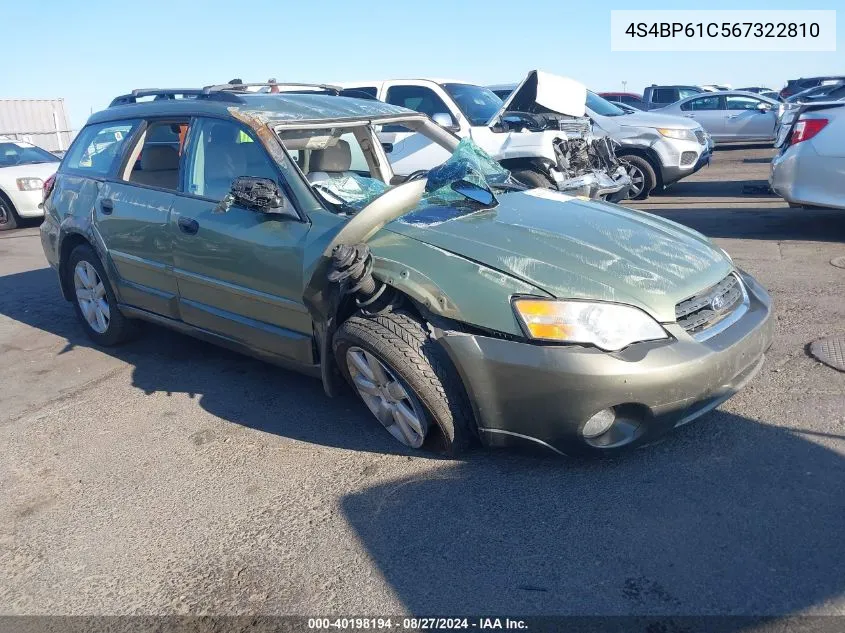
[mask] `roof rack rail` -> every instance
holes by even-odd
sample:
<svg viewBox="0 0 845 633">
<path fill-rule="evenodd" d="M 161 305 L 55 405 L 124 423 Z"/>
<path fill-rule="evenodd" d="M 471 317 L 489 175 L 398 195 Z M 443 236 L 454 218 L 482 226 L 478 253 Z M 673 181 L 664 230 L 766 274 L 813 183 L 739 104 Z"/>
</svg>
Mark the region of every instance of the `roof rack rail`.
<svg viewBox="0 0 845 633">
<path fill-rule="evenodd" d="M 319 89 L 336 94 L 339 94 L 343 88 L 340 86 L 328 84 L 308 83 L 282 82 L 262 82 L 258 83 L 222 84 L 207 86 L 203 88 L 203 93 L 207 94 L 223 92 L 234 92 L 243 91 L 247 88 L 254 87 L 265 87 L 270 88 L 274 87 L 283 88 L 314 88 Z"/>
<path fill-rule="evenodd" d="M 188 98 L 209 98 L 209 93 L 203 89 L 192 88 L 188 89 L 169 89 L 145 88 L 132 90 L 131 92 L 114 98 L 109 105 L 109 107 L 138 103 L 138 99 L 152 96 L 156 100 L 174 100 L 178 97 L 183 99 Z M 228 101 L 238 102 L 242 101 L 236 95 L 229 93 L 219 96 L 215 95 L 215 98 L 221 98 Z"/>
</svg>

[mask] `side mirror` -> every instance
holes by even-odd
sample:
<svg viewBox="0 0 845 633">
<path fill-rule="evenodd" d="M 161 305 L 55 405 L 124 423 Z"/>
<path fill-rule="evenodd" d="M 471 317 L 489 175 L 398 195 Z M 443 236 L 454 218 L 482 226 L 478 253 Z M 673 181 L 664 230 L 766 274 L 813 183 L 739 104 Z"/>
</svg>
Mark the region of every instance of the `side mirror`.
<svg viewBox="0 0 845 633">
<path fill-rule="evenodd" d="M 451 115 L 447 113 L 435 113 L 432 117 L 433 121 L 448 131 L 457 132 L 459 129 Z"/>
<path fill-rule="evenodd" d="M 249 177 L 243 176 L 235 179 L 230 190 L 231 203 L 259 212 L 268 213 L 284 213 L 288 204 L 285 197 L 274 180 L 267 178 Z"/>
<path fill-rule="evenodd" d="M 496 199 L 491 191 L 471 182 L 462 179 L 454 182 L 451 185 L 452 190 L 469 199 L 486 207 L 494 206 Z"/>
<path fill-rule="evenodd" d="M 756 107 L 758 111 L 759 112 L 763 113 L 767 112 L 771 109 L 771 105 L 767 103 L 763 102 L 759 102 Z"/>
</svg>

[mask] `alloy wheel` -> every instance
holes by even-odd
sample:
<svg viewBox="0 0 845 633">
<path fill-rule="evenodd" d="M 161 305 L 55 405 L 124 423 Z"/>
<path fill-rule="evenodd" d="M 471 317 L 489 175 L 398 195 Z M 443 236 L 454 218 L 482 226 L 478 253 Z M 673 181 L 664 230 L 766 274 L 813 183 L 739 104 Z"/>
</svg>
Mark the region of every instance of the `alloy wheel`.
<svg viewBox="0 0 845 633">
<path fill-rule="evenodd" d="M 627 163 L 625 166 L 626 172 L 631 180 L 631 186 L 629 190 L 629 198 L 634 198 L 642 193 L 645 180 L 645 175 L 641 169 L 631 163 Z"/>
<path fill-rule="evenodd" d="M 10 211 L 5 203 L 0 199 L 0 226 L 7 224 L 10 221 L 11 215 Z"/>
<path fill-rule="evenodd" d="M 90 327 L 97 333 L 102 334 L 106 332 L 109 326 L 110 318 L 110 310 L 104 284 L 97 271 L 88 261 L 82 260 L 77 263 L 74 270 L 74 284 L 77 301 L 83 316 Z"/>
<path fill-rule="evenodd" d="M 367 406 L 379 421 L 398 441 L 412 448 L 418 448 L 422 446 L 428 430 L 428 421 L 422 405 L 399 378 L 380 360 L 373 354 L 358 347 L 350 347 L 346 353 L 346 361 L 353 384 Z"/>
</svg>

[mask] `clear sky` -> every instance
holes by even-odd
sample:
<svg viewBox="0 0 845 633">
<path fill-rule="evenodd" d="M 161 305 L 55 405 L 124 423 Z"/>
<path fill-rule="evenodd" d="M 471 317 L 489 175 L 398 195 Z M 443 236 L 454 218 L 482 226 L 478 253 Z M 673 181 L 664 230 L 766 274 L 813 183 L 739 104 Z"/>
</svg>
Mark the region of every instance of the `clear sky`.
<svg viewBox="0 0 845 633">
<path fill-rule="evenodd" d="M 65 97 L 73 127 L 80 128 L 91 111 L 104 108 L 112 97 L 138 87 L 197 87 L 230 79 L 329 82 L 420 76 L 456 78 L 484 84 L 518 81 L 529 70 L 536 68 L 576 78 L 596 90 L 621 90 L 624 80 L 629 91 L 639 92 L 650 83 L 729 83 L 733 85 L 764 85 L 779 89 L 788 78 L 845 72 L 845 28 L 837 28 L 837 53 L 635 53 L 610 51 L 610 10 L 615 9 L 838 9 L 845 16 L 843 0 L 816 0 L 807 5 L 793 0 L 711 0 L 707 3 L 616 0 L 596 2 L 485 0 L 428 0 L 424 1 L 338 0 L 225 0 L 2 0 L 3 53 L 0 65 L 0 97 L 34 98 Z"/>
</svg>

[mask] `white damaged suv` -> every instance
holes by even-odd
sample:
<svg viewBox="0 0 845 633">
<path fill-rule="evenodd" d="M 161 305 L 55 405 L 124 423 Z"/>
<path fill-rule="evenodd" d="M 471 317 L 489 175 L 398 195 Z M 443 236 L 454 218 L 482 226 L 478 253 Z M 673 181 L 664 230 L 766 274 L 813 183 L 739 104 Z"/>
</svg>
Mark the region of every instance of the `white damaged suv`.
<svg viewBox="0 0 845 633">
<path fill-rule="evenodd" d="M 512 96 L 504 102 L 488 88 L 460 81 L 427 79 L 396 80 L 343 83 L 344 91 L 372 98 L 427 114 L 438 124 L 462 138 L 469 137 L 521 181 L 532 186 L 554 188 L 572 194 L 617 201 L 627 197 L 630 181 L 625 169 L 615 157 L 615 143 L 602 133 L 595 134 L 586 113 L 587 87 L 573 80 L 532 70 Z M 384 126 L 378 134 L 395 174 L 406 176 L 432 168 L 448 159 L 448 152 L 419 134 L 398 126 Z M 517 96 L 521 107 L 516 111 L 509 106 Z"/>
</svg>

